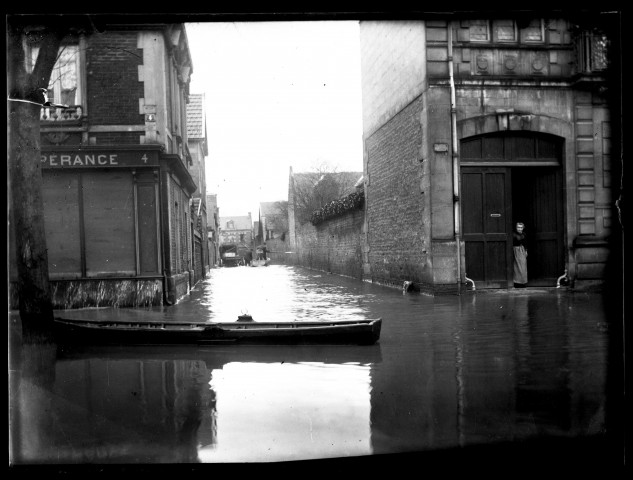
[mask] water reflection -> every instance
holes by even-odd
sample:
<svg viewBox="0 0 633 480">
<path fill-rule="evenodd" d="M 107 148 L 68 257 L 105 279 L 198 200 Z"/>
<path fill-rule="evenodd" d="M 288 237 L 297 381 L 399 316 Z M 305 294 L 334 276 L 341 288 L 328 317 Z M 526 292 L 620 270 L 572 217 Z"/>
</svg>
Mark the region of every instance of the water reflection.
<svg viewBox="0 0 633 480">
<path fill-rule="evenodd" d="M 200 458 L 206 462 L 221 462 L 298 460 L 370 454 L 370 367 L 356 364 L 330 365 L 317 363 L 288 364 L 232 363 L 212 372 L 211 388 L 218 392 L 217 415 L 217 443 L 200 449 Z"/>
<path fill-rule="evenodd" d="M 417 452 L 553 437 L 581 438 L 604 432 L 607 337 L 601 296 L 558 292 L 493 293 L 440 297 L 402 295 L 400 291 L 289 267 L 250 268 L 218 269 L 189 300 L 163 312 L 173 318 L 201 317 L 203 322 L 238 314 L 235 308 L 247 309 L 254 317 L 305 318 L 332 316 L 332 312 L 384 319 L 380 343 L 372 346 L 315 346 L 113 347 L 49 348 L 20 344 L 19 338 L 13 338 L 10 375 L 11 458 L 14 463 L 191 463 L 252 462 L 373 455 L 387 453 Z M 238 305 L 234 285 L 253 285 L 247 301 Z M 287 293 L 272 297 L 275 285 Z"/>
<path fill-rule="evenodd" d="M 222 322 L 233 321 L 242 313 L 250 313 L 256 321 L 274 321 L 279 322 L 323 320 L 327 321 L 345 319 L 354 320 L 367 318 L 367 310 L 362 307 L 363 292 L 349 289 L 349 283 L 328 282 L 336 278 L 331 275 L 314 273 L 307 275 L 294 268 L 281 265 L 273 265 L 268 267 L 246 267 L 224 268 L 215 271 L 193 291 L 191 296 L 179 304 L 177 309 L 159 309 L 169 316 L 196 321 Z"/>
</svg>

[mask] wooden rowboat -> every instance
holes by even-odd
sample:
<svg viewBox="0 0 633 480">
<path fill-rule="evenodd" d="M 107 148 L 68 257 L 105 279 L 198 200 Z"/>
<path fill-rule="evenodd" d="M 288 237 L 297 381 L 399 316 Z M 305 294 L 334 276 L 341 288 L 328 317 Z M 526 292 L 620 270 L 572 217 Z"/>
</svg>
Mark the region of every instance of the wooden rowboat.
<svg viewBox="0 0 633 480">
<path fill-rule="evenodd" d="M 57 343 L 82 344 L 149 345 L 172 344 L 190 344 L 205 345 L 237 343 L 294 344 L 344 344 L 371 345 L 379 340 L 382 319 L 337 321 L 283 322 L 265 322 L 243 321 L 220 323 L 167 322 L 157 321 L 120 321 L 90 320 L 56 317 L 54 321 Z"/>
</svg>

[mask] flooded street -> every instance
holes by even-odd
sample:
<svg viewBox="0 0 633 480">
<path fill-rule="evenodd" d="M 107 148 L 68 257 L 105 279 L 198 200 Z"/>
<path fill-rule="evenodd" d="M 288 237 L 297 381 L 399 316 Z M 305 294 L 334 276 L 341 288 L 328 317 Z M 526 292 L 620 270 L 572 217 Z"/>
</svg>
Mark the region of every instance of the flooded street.
<svg viewBox="0 0 633 480">
<path fill-rule="evenodd" d="M 247 312 L 257 321 L 297 321 L 383 318 L 380 342 L 371 346 L 246 346 L 92 347 L 72 350 L 18 345 L 13 347 L 10 384 L 11 456 L 17 464 L 105 464 L 263 462 L 421 452 L 547 438 L 585 438 L 604 432 L 607 371 L 607 330 L 601 295 L 552 289 L 469 293 L 461 296 L 429 297 L 295 267 L 275 265 L 257 268 L 243 267 L 213 269 L 186 299 L 171 307 L 117 312 L 124 316 L 164 316 L 173 319 L 207 322 L 232 321 Z"/>
</svg>

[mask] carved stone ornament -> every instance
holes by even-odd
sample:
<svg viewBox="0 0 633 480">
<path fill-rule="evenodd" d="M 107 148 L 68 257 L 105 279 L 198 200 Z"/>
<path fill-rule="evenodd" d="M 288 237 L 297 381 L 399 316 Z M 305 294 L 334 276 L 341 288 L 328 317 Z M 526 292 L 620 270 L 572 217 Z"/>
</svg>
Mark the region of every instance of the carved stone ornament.
<svg viewBox="0 0 633 480">
<path fill-rule="evenodd" d="M 532 68 L 536 71 L 542 71 L 545 65 L 541 57 L 537 58 L 532 62 Z"/>
<path fill-rule="evenodd" d="M 517 62 L 516 57 L 512 56 L 507 56 L 504 61 L 504 65 L 507 70 L 513 70 L 517 67 Z"/>
<path fill-rule="evenodd" d="M 478 70 L 483 71 L 487 71 L 489 65 L 488 60 L 486 57 L 482 55 L 478 55 L 476 61 L 477 66 Z"/>
</svg>

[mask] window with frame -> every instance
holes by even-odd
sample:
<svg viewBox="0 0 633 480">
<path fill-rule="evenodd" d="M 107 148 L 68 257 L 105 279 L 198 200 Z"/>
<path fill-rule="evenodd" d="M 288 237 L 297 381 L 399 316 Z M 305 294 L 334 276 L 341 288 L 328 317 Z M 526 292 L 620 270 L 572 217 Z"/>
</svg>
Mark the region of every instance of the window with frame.
<svg viewBox="0 0 633 480">
<path fill-rule="evenodd" d="M 470 41 L 479 42 L 486 42 L 490 40 L 489 21 L 485 20 L 471 20 L 469 23 L 469 37 Z"/>
<path fill-rule="evenodd" d="M 517 39 L 515 22 L 512 20 L 493 20 L 493 42 L 515 42 Z"/>
<path fill-rule="evenodd" d="M 535 19 L 530 21 L 528 25 L 520 30 L 520 34 L 521 42 L 530 43 L 540 43 L 544 42 L 544 24 L 542 19 Z"/>
<path fill-rule="evenodd" d="M 71 106 L 81 105 L 82 101 L 82 94 L 80 68 L 81 55 L 80 54 L 80 49 L 78 44 L 66 44 L 61 47 L 55 64 L 52 71 L 48 87 L 48 96 L 50 101 Z M 30 49 L 30 60 L 29 71 L 33 69 L 39 53 L 39 46 L 32 46 Z"/>
</svg>

